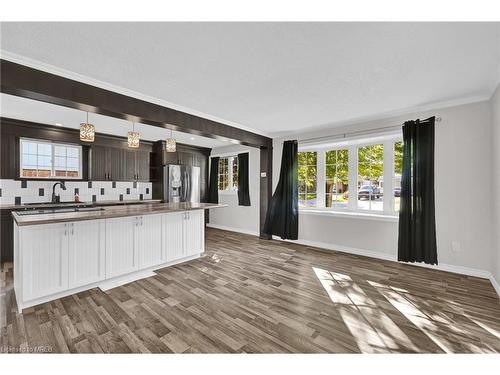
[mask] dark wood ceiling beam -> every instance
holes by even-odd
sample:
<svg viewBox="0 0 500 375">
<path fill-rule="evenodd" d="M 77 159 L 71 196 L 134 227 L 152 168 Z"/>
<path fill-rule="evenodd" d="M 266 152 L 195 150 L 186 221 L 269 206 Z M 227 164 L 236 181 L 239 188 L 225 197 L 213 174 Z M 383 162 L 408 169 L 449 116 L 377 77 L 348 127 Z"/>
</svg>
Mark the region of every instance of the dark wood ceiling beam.
<svg viewBox="0 0 500 375">
<path fill-rule="evenodd" d="M 13 95 L 113 117 L 202 136 L 217 139 L 229 139 L 239 144 L 255 147 L 270 147 L 272 140 L 267 137 L 204 118 L 128 96 L 29 67 L 6 60 L 0 59 L 1 69 L 1 92 Z"/>
</svg>

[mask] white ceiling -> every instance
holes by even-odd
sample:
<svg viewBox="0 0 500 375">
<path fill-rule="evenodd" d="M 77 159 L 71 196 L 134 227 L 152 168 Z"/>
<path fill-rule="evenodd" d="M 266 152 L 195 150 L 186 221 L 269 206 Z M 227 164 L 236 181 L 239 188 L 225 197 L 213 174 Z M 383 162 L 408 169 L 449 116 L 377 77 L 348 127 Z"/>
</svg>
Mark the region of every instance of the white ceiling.
<svg viewBox="0 0 500 375">
<path fill-rule="evenodd" d="M 80 124 L 86 120 L 86 113 L 75 109 L 60 106 L 29 99 L 4 94 L 0 94 L 0 112 L 1 116 L 52 125 L 56 125 L 68 128 L 79 129 Z M 111 117 L 90 113 L 88 121 L 95 125 L 97 132 L 125 137 L 128 131 L 132 130 L 133 123 L 127 121 Z M 199 146 L 213 148 L 227 146 L 231 144 L 225 141 L 187 134 L 182 132 L 173 131 L 172 133 L 177 142 Z M 140 139 L 150 141 L 154 141 L 170 137 L 170 130 L 143 124 L 136 124 L 135 128 L 140 134 Z"/>
<path fill-rule="evenodd" d="M 316 128 L 397 111 L 439 103 L 490 97 L 498 81 L 500 47 L 498 23 L 2 23 L 1 48 L 5 57 L 25 58 L 76 74 L 81 79 L 88 79 L 111 85 L 118 89 L 182 107 L 189 111 L 264 134 L 273 136 Z"/>
</svg>

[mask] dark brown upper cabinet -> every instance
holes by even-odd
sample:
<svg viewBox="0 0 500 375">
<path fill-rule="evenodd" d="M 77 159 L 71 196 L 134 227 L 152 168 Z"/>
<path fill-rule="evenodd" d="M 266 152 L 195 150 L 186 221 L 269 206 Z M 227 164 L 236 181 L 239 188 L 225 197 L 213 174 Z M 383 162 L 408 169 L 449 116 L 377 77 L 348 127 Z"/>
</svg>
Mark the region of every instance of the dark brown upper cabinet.
<svg viewBox="0 0 500 375">
<path fill-rule="evenodd" d="M 149 152 L 147 151 L 118 148 L 95 145 L 91 147 L 90 179 L 95 180 L 128 181 L 149 181 L 150 177 L 149 164 Z"/>
<path fill-rule="evenodd" d="M 137 176 L 137 180 L 142 181 L 150 181 L 150 152 L 146 151 L 144 151 L 138 150 L 140 151 L 136 151 L 136 164 Z"/>
</svg>

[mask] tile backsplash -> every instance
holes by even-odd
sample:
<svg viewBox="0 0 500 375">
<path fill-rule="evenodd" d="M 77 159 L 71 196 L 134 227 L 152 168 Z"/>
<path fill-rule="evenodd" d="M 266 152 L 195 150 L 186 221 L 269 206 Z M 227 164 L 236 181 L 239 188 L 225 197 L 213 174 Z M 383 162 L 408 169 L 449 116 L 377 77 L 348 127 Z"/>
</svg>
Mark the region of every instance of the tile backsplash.
<svg viewBox="0 0 500 375">
<path fill-rule="evenodd" d="M 62 190 L 58 185 L 55 193 L 61 196 L 61 202 L 70 201 L 74 201 L 75 193 L 78 193 L 81 202 L 103 201 L 116 200 L 127 200 L 152 199 L 152 182 L 92 181 L 65 181 L 66 190 Z M 30 203 L 51 202 L 52 186 L 56 181 L 36 181 L 0 179 L 0 204 L 17 204 Z"/>
</svg>

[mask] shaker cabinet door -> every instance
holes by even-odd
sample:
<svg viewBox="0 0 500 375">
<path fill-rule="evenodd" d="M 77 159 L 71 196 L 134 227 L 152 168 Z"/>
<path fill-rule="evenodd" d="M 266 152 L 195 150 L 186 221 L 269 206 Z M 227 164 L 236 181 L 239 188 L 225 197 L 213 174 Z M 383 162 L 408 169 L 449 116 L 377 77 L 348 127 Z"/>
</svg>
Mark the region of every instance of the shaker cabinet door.
<svg viewBox="0 0 500 375">
<path fill-rule="evenodd" d="M 136 241 L 137 237 L 138 217 L 125 217 L 127 218 L 106 219 L 106 279 L 113 277 L 123 275 L 138 270 L 138 257 Z"/>
<path fill-rule="evenodd" d="M 68 224 L 54 224 L 27 226 L 21 229 L 19 235 L 21 239 L 20 250 L 20 254 L 22 254 L 23 283 L 22 287 L 23 295 L 22 299 L 26 301 L 63 291 L 68 289 Z"/>
<path fill-rule="evenodd" d="M 185 257 L 184 244 L 184 237 L 183 233 L 185 212 L 177 212 L 175 213 L 169 213 L 164 215 L 165 240 L 164 241 L 165 245 L 166 261 L 169 262 Z"/>
<path fill-rule="evenodd" d="M 162 239 L 163 235 L 163 222 L 164 214 L 156 214 L 154 215 L 144 215 L 139 218 L 138 232 L 138 240 L 137 242 L 138 246 L 139 268 L 142 269 L 154 266 L 165 262 L 164 258 L 163 243 Z"/>
<path fill-rule="evenodd" d="M 186 212 L 186 217 L 184 221 L 184 239 L 185 257 L 190 256 L 202 253 L 204 250 L 204 210 L 195 210 Z"/>
<path fill-rule="evenodd" d="M 72 223 L 68 223 L 69 255 L 69 269 L 68 273 L 69 281 L 69 287 L 73 288 L 89 284 L 103 280 L 105 277 L 105 220 L 87 220 Z"/>
<path fill-rule="evenodd" d="M 103 181 L 108 179 L 108 166 L 107 149 L 102 146 L 91 146 L 90 158 L 91 158 L 89 179 L 96 181 Z"/>
<path fill-rule="evenodd" d="M 138 151 L 136 157 L 137 155 L 137 179 L 141 181 L 150 181 L 150 153 L 147 151 Z"/>
</svg>

